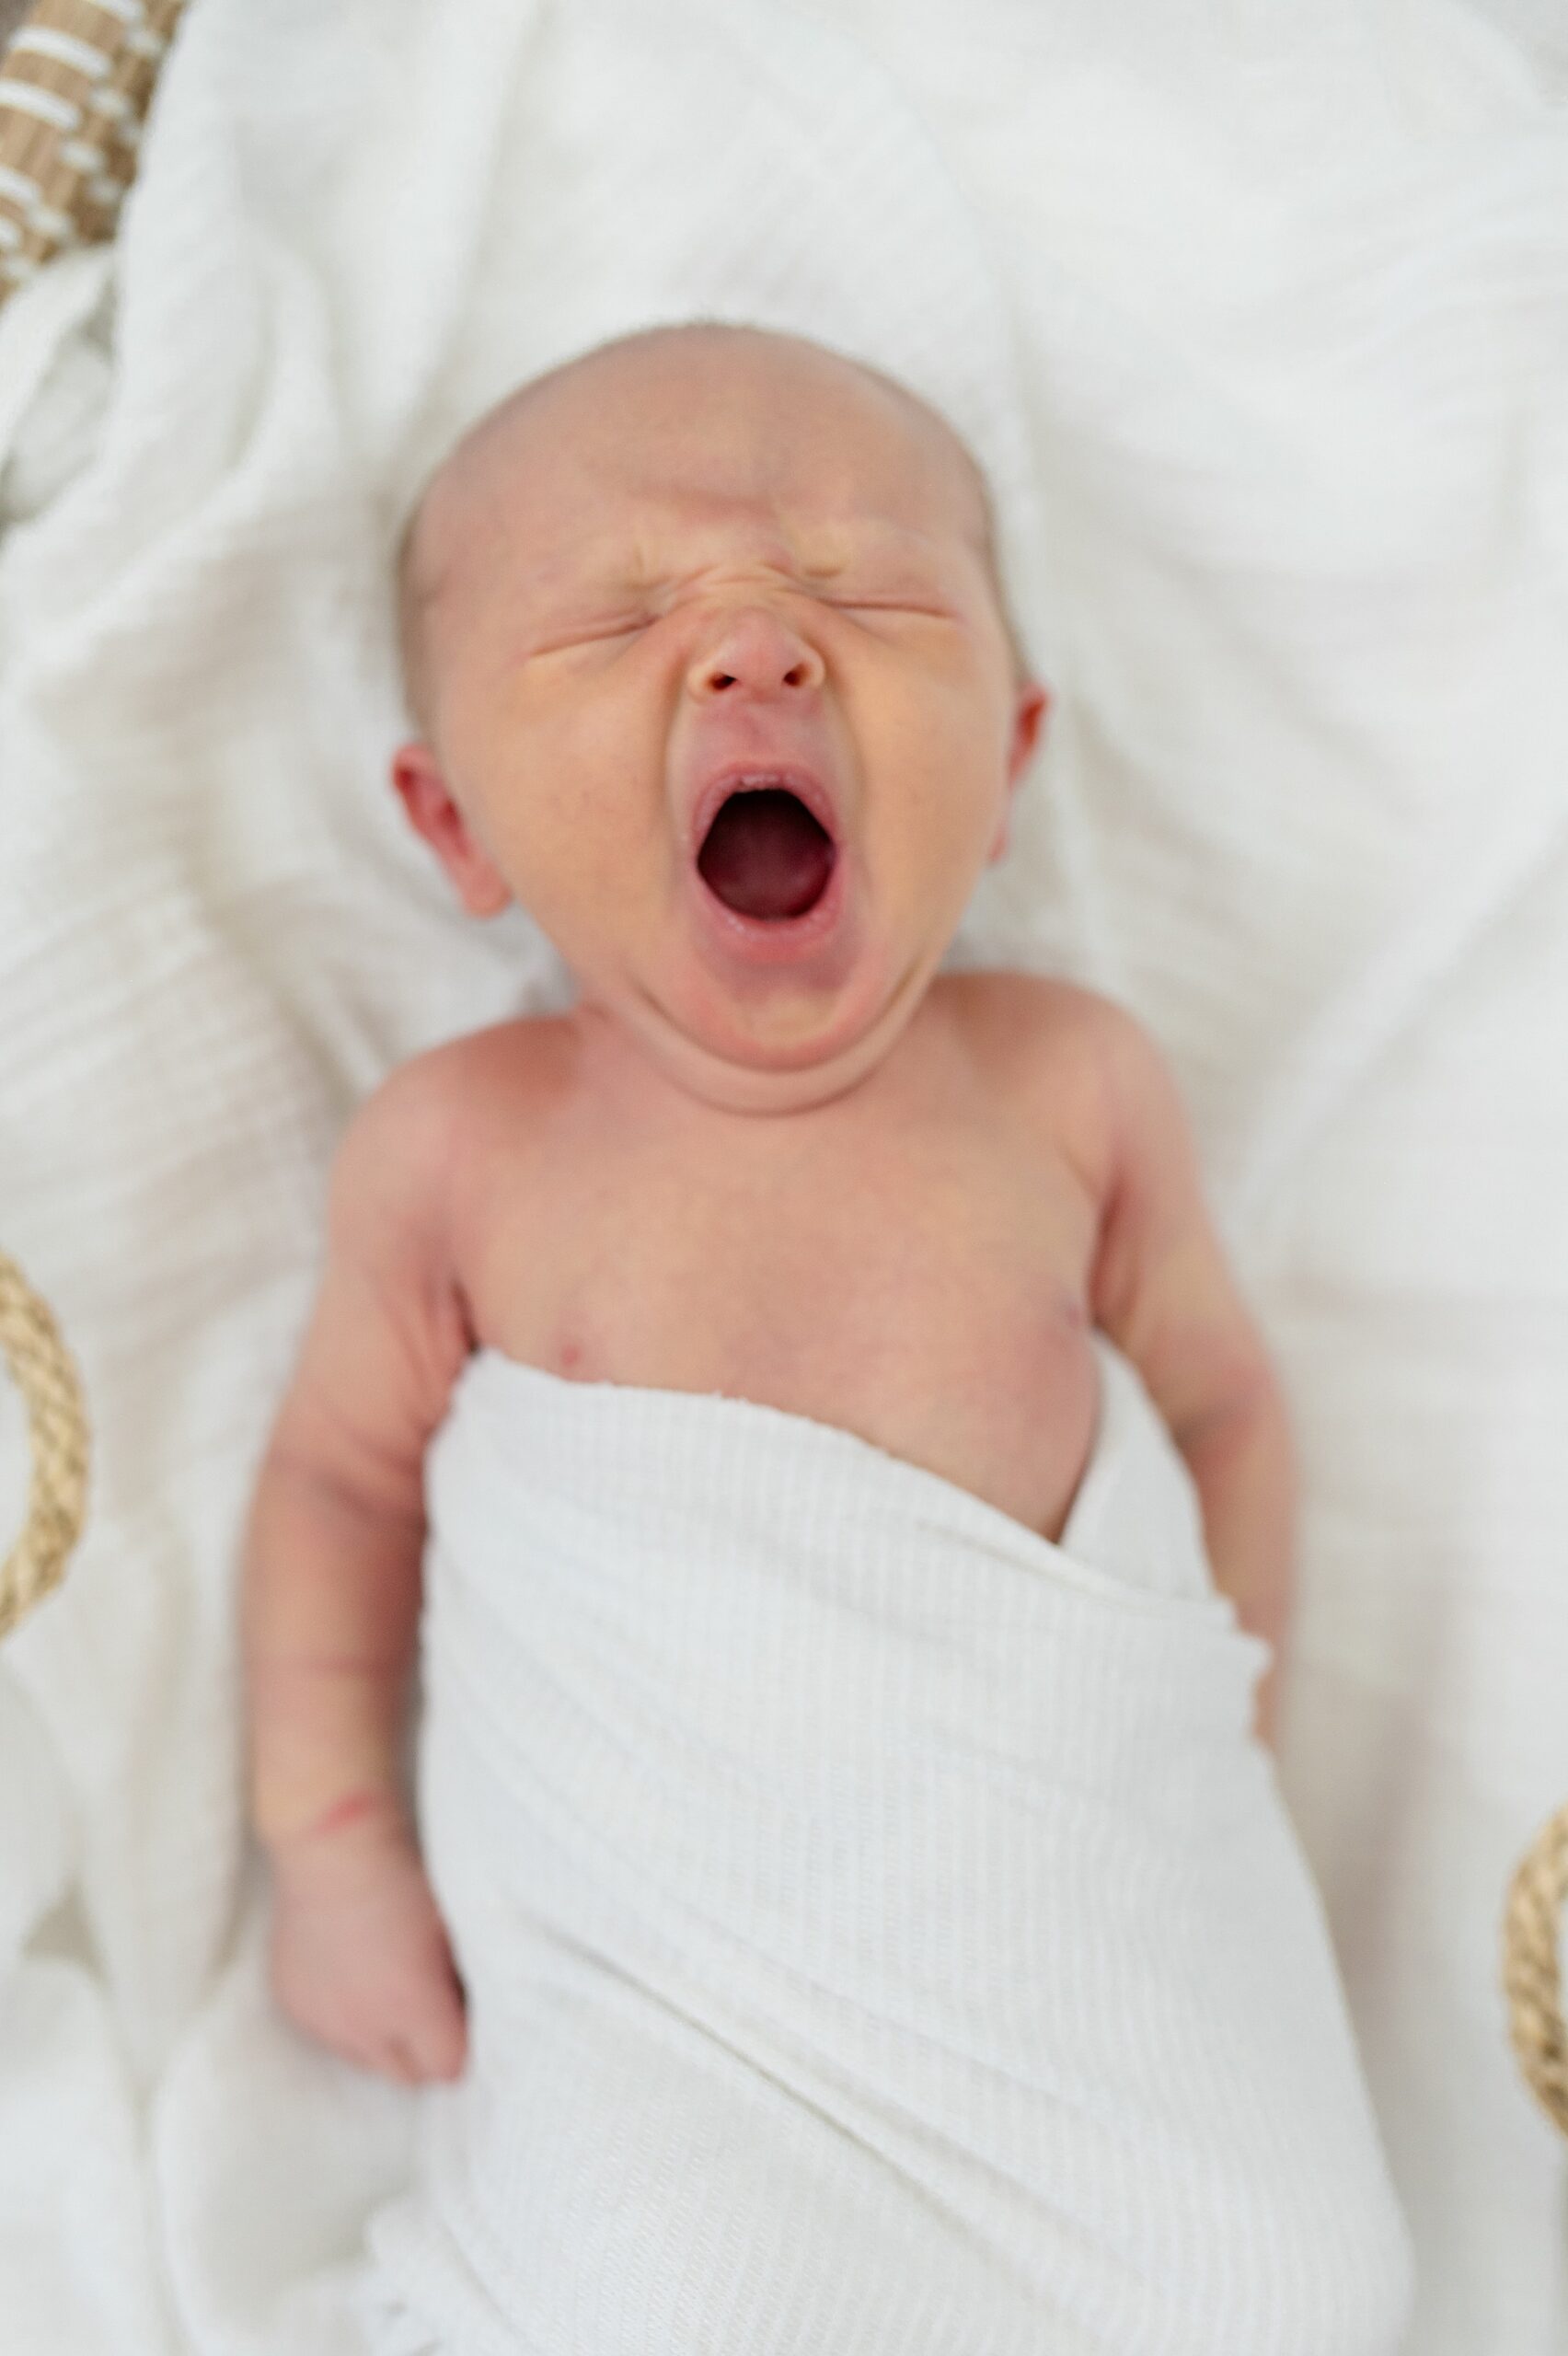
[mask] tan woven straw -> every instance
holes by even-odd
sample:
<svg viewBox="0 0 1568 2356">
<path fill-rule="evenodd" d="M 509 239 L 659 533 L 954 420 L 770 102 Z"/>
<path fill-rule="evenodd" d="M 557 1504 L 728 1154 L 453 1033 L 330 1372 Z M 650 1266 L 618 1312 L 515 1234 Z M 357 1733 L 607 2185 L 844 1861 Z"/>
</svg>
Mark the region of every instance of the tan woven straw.
<svg viewBox="0 0 1568 2356">
<path fill-rule="evenodd" d="M 141 128 L 161 64 L 185 0 L 36 0 L 0 62 L 0 302 L 58 251 L 110 236 L 121 202 L 133 175 Z"/>
<path fill-rule="evenodd" d="M 185 0 L 37 0 L 0 62 L 0 300 L 63 248 L 111 236 L 120 202 L 133 175 L 141 122 Z M 81 1523 L 87 1463 L 86 1426 L 76 1376 L 48 1311 L 12 1263 L 0 1254 L 0 1343 L 29 1407 L 32 1480 L 26 1530 L 0 1574 L 0 1637 L 60 1578 Z M 1557 2125 L 1568 2134 L 1568 2033 L 1562 2018 L 1558 1935 L 1568 1877 L 1568 1807 L 1544 1827 L 1513 1878 L 1505 1919 L 1503 1969 L 1512 2039 L 1527 2081 Z"/>
<path fill-rule="evenodd" d="M 1512 2042 L 1528 2085 L 1557 2126 L 1568 2135 L 1568 2034 L 1562 2015 L 1560 1948 L 1562 1907 L 1568 1892 L 1568 1807 L 1562 1807 L 1544 1826 L 1516 1872 L 1510 1887 L 1504 1927 L 1504 1971 Z"/>
<path fill-rule="evenodd" d="M 160 62 L 185 0 L 37 0 L 0 58 L 0 302 L 59 250 L 111 234 L 121 198 L 133 173 L 140 129 Z M 0 1639 L 9 1633 L 62 1576 L 84 1519 L 88 1460 L 87 1426 L 77 1373 L 49 1310 L 13 1261 L 0 1252 L 0 1351 L 27 1408 L 31 1472 L 24 1529 L 0 1567 Z"/>
<path fill-rule="evenodd" d="M 83 1521 L 88 1463 L 88 1437 L 80 1382 L 52 1314 L 12 1260 L 0 1252 L 0 1349 L 27 1408 L 31 1467 L 26 1521 L 20 1538 L 0 1568 L 0 1637 L 4 1637 L 61 1578 Z"/>
</svg>

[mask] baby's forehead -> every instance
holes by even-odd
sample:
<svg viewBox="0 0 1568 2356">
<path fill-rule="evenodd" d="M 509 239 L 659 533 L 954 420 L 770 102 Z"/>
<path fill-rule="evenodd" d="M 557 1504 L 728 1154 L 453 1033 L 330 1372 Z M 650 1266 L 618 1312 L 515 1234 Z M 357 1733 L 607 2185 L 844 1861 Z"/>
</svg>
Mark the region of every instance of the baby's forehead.
<svg viewBox="0 0 1568 2356">
<path fill-rule="evenodd" d="M 674 518 L 732 506 L 781 504 L 804 522 L 889 533 L 958 531 L 985 539 L 989 522 L 983 479 L 965 447 L 946 422 L 903 387 L 840 356 L 787 337 L 727 331 L 716 347 L 698 331 L 674 331 L 608 347 L 518 389 L 485 415 L 458 445 L 427 489 L 420 531 L 433 541 L 462 522 L 466 533 L 502 514 L 527 515 L 538 529 L 554 518 L 584 527 L 569 537 L 601 537 L 634 505 Z"/>
</svg>

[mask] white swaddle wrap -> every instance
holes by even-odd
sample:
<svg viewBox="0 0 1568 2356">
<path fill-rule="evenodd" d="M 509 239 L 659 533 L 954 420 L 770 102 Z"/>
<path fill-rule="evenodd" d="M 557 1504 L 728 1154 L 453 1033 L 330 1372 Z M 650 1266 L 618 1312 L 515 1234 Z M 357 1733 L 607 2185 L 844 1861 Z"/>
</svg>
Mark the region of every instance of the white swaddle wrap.
<svg viewBox="0 0 1568 2356">
<path fill-rule="evenodd" d="M 431 1452 L 420 1805 L 426 1852 L 470 1996 L 469 2071 L 425 2106 L 419 2186 L 375 2218 L 364 2320 L 377 2353 L 827 2356 L 1389 2356 L 1407 2302 L 1405 2246 L 1359 2079 L 1318 1903 L 1248 1721 L 1262 1650 L 1209 1585 L 1191 1485 L 1134 1372 L 1104 1345 L 1101 1427 L 1060 1545 L 947 1481 L 841 1429 L 737 1398 L 569 1380 L 485 1349 L 468 1362 Z"/>
</svg>

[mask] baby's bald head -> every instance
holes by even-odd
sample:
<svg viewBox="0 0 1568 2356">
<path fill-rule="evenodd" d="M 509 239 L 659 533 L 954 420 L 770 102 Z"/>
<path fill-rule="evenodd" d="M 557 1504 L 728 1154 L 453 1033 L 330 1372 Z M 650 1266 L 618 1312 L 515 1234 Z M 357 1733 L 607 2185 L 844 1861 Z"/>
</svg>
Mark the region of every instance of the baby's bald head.
<svg viewBox="0 0 1568 2356">
<path fill-rule="evenodd" d="M 638 438 L 647 457 L 679 487 L 698 469 L 710 479 L 723 468 L 703 433 L 703 415 L 755 416 L 759 433 L 777 447 L 779 495 L 788 497 L 791 473 L 813 472 L 829 494 L 859 471 L 859 496 L 907 506 L 911 479 L 922 484 L 928 521 L 960 532 L 980 552 L 990 579 L 1016 684 L 1029 678 L 1029 666 L 1001 583 L 992 509 L 985 478 L 962 441 L 942 418 L 896 380 L 802 339 L 757 329 L 705 321 L 645 330 L 605 343 L 526 383 L 481 417 L 432 475 L 402 537 L 397 569 L 398 641 L 408 701 L 421 731 L 429 737 L 434 723 L 437 623 L 453 575 L 492 542 L 503 513 L 526 533 L 529 491 L 547 488 L 585 446 L 594 450 L 600 482 L 614 478 L 616 450 Z"/>
</svg>

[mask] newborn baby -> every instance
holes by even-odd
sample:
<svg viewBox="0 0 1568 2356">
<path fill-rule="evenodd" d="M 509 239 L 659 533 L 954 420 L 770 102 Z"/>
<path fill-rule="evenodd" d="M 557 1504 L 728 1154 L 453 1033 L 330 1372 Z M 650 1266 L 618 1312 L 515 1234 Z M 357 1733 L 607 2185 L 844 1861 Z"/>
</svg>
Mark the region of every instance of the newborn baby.
<svg viewBox="0 0 1568 2356">
<path fill-rule="evenodd" d="M 1096 1325 L 1136 1365 L 1196 1482 L 1216 1580 L 1248 1626 L 1277 1646 L 1286 1615 L 1292 1485 L 1286 1423 L 1265 1351 L 1215 1242 L 1175 1091 L 1144 1034 L 1114 1006 L 1067 984 L 1014 972 L 937 974 L 981 868 L 1005 848 L 1009 799 L 1033 753 L 1048 699 L 1024 673 L 997 582 L 983 479 L 947 425 L 893 383 L 801 341 L 707 326 L 628 338 L 530 385 L 479 422 L 433 479 L 406 544 L 402 586 L 406 676 L 421 735 L 395 756 L 396 790 L 475 917 L 523 900 L 570 964 L 582 996 L 566 1016 L 510 1022 L 415 1058 L 372 1095 L 343 1138 L 331 1182 L 329 1260 L 314 1319 L 268 1449 L 254 1510 L 247 1596 L 256 1824 L 276 1876 L 275 1989 L 295 2022 L 353 2060 L 405 2079 L 451 2075 L 464 2059 L 463 2003 L 398 1792 L 399 1711 L 416 1646 L 425 1451 L 467 1357 L 481 1343 L 574 1379 L 738 1394 L 855 1431 L 1055 1537 L 1079 1483 L 1097 1418 Z"/>
<path fill-rule="evenodd" d="M 1385 2351 L 1403 2307 L 1397 2231 L 1314 1899 L 1247 1717 L 1253 1683 L 1287 1618 L 1292 1480 L 1286 1421 L 1267 1356 L 1215 1241 L 1174 1088 L 1136 1023 L 1086 990 L 1022 972 L 937 972 L 981 869 L 998 855 L 1048 700 L 1023 666 L 999 588 L 983 479 L 947 424 L 891 381 L 801 340 L 708 324 L 628 337 L 529 385 L 481 421 L 433 479 L 405 543 L 400 586 L 405 676 L 419 731 L 392 764 L 402 803 L 475 917 L 525 903 L 576 977 L 569 1013 L 506 1022 L 414 1058 L 363 1105 L 335 1161 L 321 1292 L 264 1458 L 248 1538 L 246 1610 L 253 1819 L 272 1868 L 271 1984 L 294 2022 L 351 2062 L 433 2089 L 420 2200 L 377 2241 L 399 2303 L 382 2348 L 1051 2350 Z M 417 1653 L 426 1682 L 417 1818 L 400 1776 L 402 1715 Z"/>
</svg>

